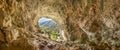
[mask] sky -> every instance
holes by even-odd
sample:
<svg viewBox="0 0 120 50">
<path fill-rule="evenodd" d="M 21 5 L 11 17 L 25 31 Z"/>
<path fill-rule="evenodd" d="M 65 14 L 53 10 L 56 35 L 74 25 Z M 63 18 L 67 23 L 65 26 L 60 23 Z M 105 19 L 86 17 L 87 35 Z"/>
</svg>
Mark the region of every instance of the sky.
<svg viewBox="0 0 120 50">
<path fill-rule="evenodd" d="M 51 20 L 53 19 L 46 18 L 42 17 L 44 18 L 41 18 L 37 21 L 40 23 Z"/>
</svg>

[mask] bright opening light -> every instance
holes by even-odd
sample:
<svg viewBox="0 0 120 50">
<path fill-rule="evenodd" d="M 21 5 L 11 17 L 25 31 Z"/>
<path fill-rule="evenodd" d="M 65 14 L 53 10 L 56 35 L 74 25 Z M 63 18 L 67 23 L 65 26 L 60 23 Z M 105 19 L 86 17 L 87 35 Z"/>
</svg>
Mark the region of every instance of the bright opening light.
<svg viewBox="0 0 120 50">
<path fill-rule="evenodd" d="M 48 18 L 43 17 L 39 19 L 38 22 L 38 23 L 40 30 L 46 33 L 50 39 L 57 41 L 60 41 L 61 37 L 60 34 L 61 32 L 60 31 L 61 29 L 59 25 L 53 20 L 49 18 Z"/>
</svg>

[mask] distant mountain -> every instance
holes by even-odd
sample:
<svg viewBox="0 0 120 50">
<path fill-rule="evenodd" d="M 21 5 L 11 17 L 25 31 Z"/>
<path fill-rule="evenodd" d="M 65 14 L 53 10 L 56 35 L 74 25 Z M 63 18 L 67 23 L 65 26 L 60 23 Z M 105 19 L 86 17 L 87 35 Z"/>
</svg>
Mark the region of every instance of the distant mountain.
<svg viewBox="0 0 120 50">
<path fill-rule="evenodd" d="M 52 20 L 46 20 L 48 21 L 40 22 L 39 21 L 39 26 L 43 28 L 45 28 L 49 30 L 56 31 L 54 32 L 59 32 L 60 28 L 57 23 L 56 23 Z"/>
</svg>

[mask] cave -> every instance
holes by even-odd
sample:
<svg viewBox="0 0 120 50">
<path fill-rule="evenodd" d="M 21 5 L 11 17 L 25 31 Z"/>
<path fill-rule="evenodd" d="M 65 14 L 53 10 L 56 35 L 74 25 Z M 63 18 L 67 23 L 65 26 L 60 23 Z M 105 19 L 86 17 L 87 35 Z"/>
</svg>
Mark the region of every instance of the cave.
<svg viewBox="0 0 120 50">
<path fill-rule="evenodd" d="M 0 50 L 120 50 L 120 9 L 120 1 L 118 0 L 0 0 Z M 51 33 L 48 31 L 47 33 L 45 30 L 41 29 L 39 25 L 39 20 L 42 18 L 46 18 L 49 20 L 53 20 L 60 28 L 60 30 L 56 31 L 60 34 L 51 35 L 54 31 Z M 61 37 L 61 40 L 57 40 L 56 36 L 57 37 Z M 53 28 L 52 30 L 54 30 Z"/>
</svg>

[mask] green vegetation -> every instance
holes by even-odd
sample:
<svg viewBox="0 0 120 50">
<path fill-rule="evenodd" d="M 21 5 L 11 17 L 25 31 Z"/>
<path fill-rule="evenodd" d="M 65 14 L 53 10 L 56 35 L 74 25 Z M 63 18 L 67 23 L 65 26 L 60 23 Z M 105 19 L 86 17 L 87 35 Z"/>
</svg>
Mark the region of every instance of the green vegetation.
<svg viewBox="0 0 120 50">
<path fill-rule="evenodd" d="M 58 33 L 54 31 L 51 31 L 50 33 L 50 37 L 51 39 L 56 41 L 58 38 L 57 39 L 58 35 L 57 37 Z"/>
<path fill-rule="evenodd" d="M 40 27 L 40 30 L 46 34 L 48 34 L 50 39 L 57 41 L 59 33 L 45 28 Z"/>
</svg>

